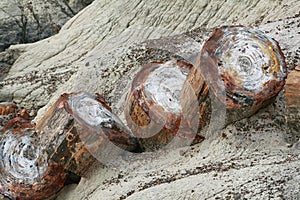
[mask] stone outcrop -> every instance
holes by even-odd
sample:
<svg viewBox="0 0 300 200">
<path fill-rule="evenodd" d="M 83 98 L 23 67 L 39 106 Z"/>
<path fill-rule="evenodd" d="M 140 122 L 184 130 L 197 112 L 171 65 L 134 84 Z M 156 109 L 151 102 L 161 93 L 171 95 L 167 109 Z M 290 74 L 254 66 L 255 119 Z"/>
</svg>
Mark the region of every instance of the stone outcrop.
<svg viewBox="0 0 300 200">
<path fill-rule="evenodd" d="M 91 0 L 51 0 L 47 1 L 35 0 L 16 0 L 12 1 L 8 0 L 0 1 L 0 51 L 4 50 L 7 47 L 12 44 L 25 43 L 34 42 L 45 38 L 57 33 L 60 29 L 62 25 L 82 9 L 88 5 L 93 1 Z"/>
<path fill-rule="evenodd" d="M 32 44 L 11 46 L 2 56 L 6 56 L 12 51 L 16 51 L 19 55 L 10 69 L 5 72 L 0 80 L 0 101 L 13 101 L 27 108 L 40 109 L 36 121 L 42 117 L 45 111 L 62 93 L 83 90 L 90 92 L 97 92 L 105 96 L 114 111 L 123 119 L 124 100 L 129 89 L 131 81 L 141 66 L 153 61 L 166 61 L 172 59 L 182 59 L 193 63 L 203 43 L 211 32 L 213 27 L 226 24 L 242 24 L 248 26 L 254 26 L 277 40 L 286 56 L 287 65 L 290 70 L 299 62 L 299 25 L 300 18 L 298 1 L 267 1 L 259 0 L 238 3 L 234 1 L 200 1 L 196 0 L 180 1 L 116 1 L 97 0 L 69 20 L 56 35 Z M 102 197 L 109 199 L 139 199 L 154 196 L 158 198 L 180 199 L 215 198 L 252 198 L 257 199 L 280 198 L 295 199 L 299 198 L 299 186 L 300 174 L 298 168 L 300 161 L 299 154 L 300 148 L 298 142 L 289 148 L 283 139 L 285 134 L 284 99 L 281 93 L 274 104 L 262 110 L 255 116 L 234 123 L 221 130 L 215 137 L 191 147 L 164 152 L 136 155 L 131 161 L 117 169 L 95 166 L 90 177 L 81 180 L 80 184 L 66 187 L 56 199 L 98 199 Z"/>
</svg>

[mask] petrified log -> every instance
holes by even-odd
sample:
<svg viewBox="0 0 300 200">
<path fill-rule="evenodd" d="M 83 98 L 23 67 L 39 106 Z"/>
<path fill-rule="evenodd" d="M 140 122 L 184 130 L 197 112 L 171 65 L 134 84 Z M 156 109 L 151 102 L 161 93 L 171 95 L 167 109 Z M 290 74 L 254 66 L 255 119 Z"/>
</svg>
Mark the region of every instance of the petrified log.
<svg viewBox="0 0 300 200">
<path fill-rule="evenodd" d="M 109 151 L 109 149 L 104 149 L 112 143 L 122 149 L 131 151 L 138 147 L 135 139 L 125 131 L 125 127 L 115 115 L 113 114 L 100 95 L 92 95 L 81 92 L 79 93 L 63 94 L 56 102 L 46 113 L 38 123 L 36 129 L 41 132 L 41 141 L 49 158 L 65 168 L 65 169 L 74 173 L 80 176 L 85 176 L 88 171 L 90 165 L 96 161 L 96 159 L 100 160 L 99 155 L 99 151 Z M 109 154 L 111 152 L 105 152 Z"/>
<path fill-rule="evenodd" d="M 165 147 L 177 136 L 180 138 L 202 140 L 203 138 L 197 135 L 196 136 L 197 130 L 194 129 L 194 119 L 188 118 L 190 116 L 182 109 L 181 90 L 192 65 L 186 62 L 178 60 L 173 60 L 163 63 L 151 63 L 144 66 L 136 76 L 132 84 L 131 90 L 127 98 L 127 104 L 125 112 L 127 122 L 134 135 L 139 138 L 139 141 L 144 150 L 154 150 Z M 197 122 L 198 117 L 196 119 Z"/>
<path fill-rule="evenodd" d="M 0 145 L 0 192 L 6 196 L 10 197 L 12 199 L 22 199 L 32 200 L 45 199 L 50 197 L 57 193 L 64 185 L 67 175 L 64 168 L 52 162 L 48 162 L 47 155 L 44 154 L 39 143 L 38 136 L 35 129 L 25 128 L 14 133 L 10 130 L 5 131 L 5 133 L 1 134 Z"/>
<path fill-rule="evenodd" d="M 198 96 L 201 105 L 204 101 L 209 103 L 205 96 L 205 83 L 208 85 L 210 94 L 210 101 L 215 103 L 218 108 L 216 112 L 220 113 L 217 114 L 225 117 L 223 126 L 237 120 L 250 116 L 256 112 L 261 108 L 271 102 L 282 88 L 285 82 L 286 74 L 286 66 L 284 57 L 278 43 L 273 39 L 266 36 L 261 32 L 240 26 L 224 26 L 215 30 L 210 37 L 204 44 L 194 67 L 188 77 L 186 83 L 192 86 L 196 95 Z M 210 108 L 210 106 L 206 106 L 202 108 Z M 222 110 L 222 114 L 219 110 Z"/>
<path fill-rule="evenodd" d="M 298 65 L 293 71 L 289 73 L 287 78 L 285 91 L 286 105 L 286 113 L 287 133 L 287 141 L 292 143 L 295 142 L 299 141 L 300 137 L 300 84 L 300 65 Z"/>
</svg>

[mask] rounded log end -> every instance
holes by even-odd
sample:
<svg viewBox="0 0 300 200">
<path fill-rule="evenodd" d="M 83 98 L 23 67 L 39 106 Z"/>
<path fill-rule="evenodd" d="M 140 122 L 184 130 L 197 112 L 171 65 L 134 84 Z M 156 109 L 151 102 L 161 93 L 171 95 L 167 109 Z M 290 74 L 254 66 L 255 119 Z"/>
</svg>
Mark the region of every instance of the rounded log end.
<svg viewBox="0 0 300 200">
<path fill-rule="evenodd" d="M 165 146 L 176 136 L 183 138 L 193 139 L 196 138 L 196 132 L 193 132 L 193 128 L 189 122 L 190 119 L 187 119 L 182 106 L 184 98 L 189 98 L 182 96 L 182 89 L 186 80 L 186 78 L 192 67 L 192 64 L 179 60 L 173 60 L 163 63 L 151 63 L 146 65 L 138 72 L 133 81 L 131 89 L 127 97 L 127 101 L 125 113 L 127 122 L 134 135 L 139 138 L 139 141 L 145 150 L 156 150 Z"/>
<path fill-rule="evenodd" d="M 63 168 L 55 164 L 48 162 L 47 156 L 43 152 L 39 145 L 36 133 L 34 129 L 23 129 L 15 134 L 10 130 L 7 131 L 1 136 L 0 145 L 1 150 L 0 155 L 0 191 L 4 195 L 14 199 L 45 199 L 54 195 L 63 187 L 67 177 L 67 175 Z"/>
<path fill-rule="evenodd" d="M 259 107 L 265 102 L 278 94 L 284 85 L 287 73 L 285 59 L 277 41 L 265 35 L 260 31 L 240 26 L 226 26 L 216 29 L 208 40 L 204 44 L 199 57 L 199 61 L 196 66 L 203 76 L 205 80 L 216 97 L 228 108 L 245 108 L 254 106 Z"/>
<path fill-rule="evenodd" d="M 69 114 L 71 114 L 81 127 L 76 126 L 78 131 L 80 139 L 84 142 L 91 141 L 91 137 L 95 139 L 99 142 L 99 146 L 100 144 L 106 141 L 105 138 L 109 139 L 106 142 L 111 142 L 122 149 L 130 151 L 134 151 L 138 146 L 137 141 L 135 138 L 117 116 L 112 112 L 110 107 L 107 104 L 102 96 L 98 94 L 93 95 L 83 92 L 75 93 L 65 94 L 66 100 L 64 103 L 65 108 Z"/>
</svg>

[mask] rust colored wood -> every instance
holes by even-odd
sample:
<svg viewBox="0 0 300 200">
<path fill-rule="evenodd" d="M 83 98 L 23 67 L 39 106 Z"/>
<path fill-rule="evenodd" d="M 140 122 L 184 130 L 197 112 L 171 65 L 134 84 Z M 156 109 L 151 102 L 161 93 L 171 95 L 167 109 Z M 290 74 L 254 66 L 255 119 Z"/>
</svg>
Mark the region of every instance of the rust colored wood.
<svg viewBox="0 0 300 200">
<path fill-rule="evenodd" d="M 182 102 L 182 106 L 185 113 L 189 113 L 190 117 L 188 117 L 194 121 L 190 123 L 195 127 L 197 132 L 202 134 L 203 138 L 207 136 L 201 132 L 205 126 L 209 124 L 210 119 L 211 115 L 211 100 L 209 96 L 209 86 L 205 83 L 204 78 L 199 70 L 195 67 L 193 67 L 188 75 L 183 87 L 181 95 Z"/>
<path fill-rule="evenodd" d="M 286 73 L 286 66 L 284 57 L 278 43 L 273 39 L 266 36 L 260 31 L 240 26 L 225 26 L 215 30 L 210 37 L 204 44 L 199 55 L 194 71 L 198 71 L 190 74 L 188 80 L 200 80 L 198 85 L 191 82 L 196 94 L 201 94 L 201 88 L 203 84 L 203 78 L 209 88 L 211 100 L 219 105 L 219 109 L 223 109 L 225 120 L 224 125 L 228 124 L 240 119 L 250 116 L 271 102 L 282 88 L 285 83 Z"/>
<path fill-rule="evenodd" d="M 4 133 L 5 131 L 9 130 L 13 133 L 17 133 L 26 128 L 34 128 L 35 124 L 32 122 L 33 116 L 32 116 L 28 114 L 26 109 L 19 109 L 17 105 L 13 103 L 6 102 L 2 102 L 1 104 L 0 102 L 0 133 Z"/>
<path fill-rule="evenodd" d="M 33 116 L 29 115 L 25 109 L 20 109 L 13 103 L 0 103 L 0 134 L 0 186 L 0 192 L 4 195 L 9 197 L 12 199 L 33 200 L 46 199 L 56 194 L 64 185 L 67 178 L 67 173 L 64 168 L 51 161 L 48 161 L 47 156 L 44 154 L 39 142 L 39 136 L 34 128 L 35 124 L 30 121 Z"/>
<path fill-rule="evenodd" d="M 0 115 L 2 115 L 15 114 L 18 110 L 18 106 L 16 104 L 8 102 L 1 102 L 0 105 Z"/>
<path fill-rule="evenodd" d="M 197 135 L 195 130 L 193 130 L 193 123 L 181 105 L 185 103 L 180 99 L 182 98 L 181 93 L 187 75 L 192 67 L 192 65 L 183 61 L 177 60 L 174 60 L 163 63 L 150 63 L 142 68 L 133 81 L 131 89 L 127 98 L 127 104 L 125 112 L 128 125 L 136 137 L 138 137 L 140 143 L 143 149 L 147 151 L 151 151 L 166 147 L 167 145 L 171 144 L 174 138 L 181 138 L 200 141 L 204 139 Z"/>
<path fill-rule="evenodd" d="M 123 131 L 121 126 L 114 119 L 114 115 L 106 104 L 101 96 L 97 95 L 92 95 L 84 93 L 73 93 L 69 94 L 63 94 L 46 113 L 36 126 L 36 128 L 41 134 L 41 143 L 43 144 L 50 159 L 54 161 L 67 170 L 72 172 L 80 176 L 86 176 L 88 172 L 89 168 L 92 163 L 97 162 L 97 159 L 90 153 L 97 153 L 92 151 L 97 151 L 99 146 L 109 142 L 111 142 L 124 149 L 131 151 L 137 148 L 137 143 L 127 132 Z M 93 136 L 93 141 L 89 141 L 89 146 L 91 146 L 90 142 L 93 142 L 93 149 L 87 147 L 85 141 L 88 141 L 90 136 Z"/>
<path fill-rule="evenodd" d="M 64 186 L 67 176 L 67 174 L 64 168 L 51 161 L 49 163 L 39 144 L 38 136 L 35 129 L 24 128 L 17 132 L 13 132 L 10 130 L 5 131 L 0 137 L 0 149 L 1 147 L 0 156 L 0 192 L 6 196 L 10 197 L 11 199 L 30 200 L 39 200 L 46 199 L 54 195 Z"/>
<path fill-rule="evenodd" d="M 45 150 L 48 155 L 49 159 L 54 161 L 67 170 L 72 172 L 80 176 L 85 176 L 87 172 L 88 166 L 95 162 L 95 160 L 93 156 L 89 154 L 88 150 L 84 146 L 80 139 L 76 129 L 76 123 L 73 117 L 64 109 L 64 105 L 65 97 L 61 96 L 52 106 L 38 123 L 36 127 L 41 136 L 41 144 Z"/>
<path fill-rule="evenodd" d="M 287 141 L 292 143 L 295 142 L 299 141 L 300 137 L 300 65 L 299 65 L 291 72 L 290 72 L 287 78 L 285 91 L 286 105 L 286 113 L 287 133 Z"/>
</svg>

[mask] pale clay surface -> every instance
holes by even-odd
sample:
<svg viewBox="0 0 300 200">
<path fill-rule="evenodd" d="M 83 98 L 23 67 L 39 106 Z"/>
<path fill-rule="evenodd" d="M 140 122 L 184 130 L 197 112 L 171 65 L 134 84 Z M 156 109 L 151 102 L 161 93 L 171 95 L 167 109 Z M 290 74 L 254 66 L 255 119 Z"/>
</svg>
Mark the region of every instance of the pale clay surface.
<svg viewBox="0 0 300 200">
<path fill-rule="evenodd" d="M 188 60 L 193 60 L 205 37 L 197 41 L 183 35 L 176 35 L 204 25 L 211 27 L 227 24 L 242 24 L 246 25 L 263 24 L 269 20 L 274 22 L 257 27 L 269 36 L 278 40 L 285 54 L 290 56 L 289 65 L 299 49 L 299 17 L 294 19 L 285 19 L 296 15 L 299 11 L 300 2 L 296 0 L 283 1 L 259 0 L 243 2 L 229 1 L 179 1 L 116 1 L 96 0 L 64 25 L 60 33 L 52 37 L 32 44 L 11 46 L 11 49 L 21 49 L 22 53 L 12 67 L 7 77 L 0 82 L 0 101 L 14 101 L 29 108 L 32 104 L 38 107 L 46 106 L 38 114 L 37 120 L 41 117 L 50 104 L 56 100 L 61 93 L 82 90 L 104 93 L 118 114 L 122 113 L 123 103 L 131 81 L 138 70 L 139 64 L 146 54 L 141 53 L 141 57 L 134 61 L 126 58 L 136 50 L 148 47 L 159 48 L 165 51 L 170 51 Z M 211 135 L 211 137 L 200 144 L 167 152 L 160 152 L 151 154 L 145 153 L 133 157 L 131 162 L 116 169 L 98 166 L 94 166 L 89 177 L 82 179 L 79 185 L 70 185 L 64 188 L 56 199 L 76 200 L 83 199 L 117 199 L 121 198 L 134 199 L 213 199 L 217 198 L 248 199 L 300 199 L 300 171 L 300 144 L 288 148 L 283 139 L 285 131 L 283 98 L 281 93 L 276 102 L 249 119 L 245 119 Z M 156 39 L 166 36 L 172 36 L 161 40 L 153 40 L 140 45 L 134 46 L 147 39 Z"/>
</svg>

